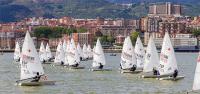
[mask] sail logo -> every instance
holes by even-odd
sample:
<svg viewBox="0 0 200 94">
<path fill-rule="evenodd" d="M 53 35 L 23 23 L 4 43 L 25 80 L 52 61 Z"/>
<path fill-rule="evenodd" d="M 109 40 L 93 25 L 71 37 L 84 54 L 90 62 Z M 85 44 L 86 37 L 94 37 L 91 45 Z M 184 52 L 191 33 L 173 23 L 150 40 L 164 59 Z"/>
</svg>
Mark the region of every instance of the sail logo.
<svg viewBox="0 0 200 94">
<path fill-rule="evenodd" d="M 162 60 L 165 64 L 166 62 L 167 64 L 168 56 L 162 53 L 160 55 L 161 62 Z"/>
<path fill-rule="evenodd" d="M 151 56 L 151 54 L 147 53 L 146 58 L 149 60 Z"/>
<path fill-rule="evenodd" d="M 23 60 L 33 61 L 35 58 L 34 57 L 28 56 L 23 54 L 22 57 Z"/>
<path fill-rule="evenodd" d="M 129 60 L 132 60 L 132 55 L 129 54 L 125 52 L 123 52 L 122 57 Z"/>
<path fill-rule="evenodd" d="M 101 54 L 94 52 L 93 52 L 95 55 L 100 56 Z"/>
<path fill-rule="evenodd" d="M 142 60 L 143 56 L 139 54 L 136 54 L 137 59 L 138 58 L 141 58 Z"/>
<path fill-rule="evenodd" d="M 71 52 L 70 51 L 68 55 L 72 57 L 76 56 L 75 55 L 75 54 Z"/>
</svg>

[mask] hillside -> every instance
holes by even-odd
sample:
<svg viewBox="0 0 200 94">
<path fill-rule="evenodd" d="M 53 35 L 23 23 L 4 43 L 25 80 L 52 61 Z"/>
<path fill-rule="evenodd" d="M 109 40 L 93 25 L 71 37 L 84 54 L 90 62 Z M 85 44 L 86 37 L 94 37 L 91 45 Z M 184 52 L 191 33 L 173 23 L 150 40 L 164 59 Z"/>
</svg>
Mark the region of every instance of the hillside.
<svg viewBox="0 0 200 94">
<path fill-rule="evenodd" d="M 35 16 L 37 17 L 41 16 L 50 18 L 54 17 L 71 16 L 77 18 L 94 18 L 98 17 L 113 18 L 139 18 L 139 17 L 147 15 L 148 11 L 148 7 L 150 3 L 162 1 L 174 1 L 175 3 L 179 3 L 183 5 L 183 12 L 187 15 L 198 15 L 200 12 L 200 2 L 195 2 L 199 0 L 106 0 L 55 0 L 0 0 L 0 22 L 4 22 L 17 21 L 26 17 L 31 17 Z M 125 7 L 119 4 L 127 2 L 126 3 L 134 2 L 132 6 L 130 7 Z"/>
</svg>

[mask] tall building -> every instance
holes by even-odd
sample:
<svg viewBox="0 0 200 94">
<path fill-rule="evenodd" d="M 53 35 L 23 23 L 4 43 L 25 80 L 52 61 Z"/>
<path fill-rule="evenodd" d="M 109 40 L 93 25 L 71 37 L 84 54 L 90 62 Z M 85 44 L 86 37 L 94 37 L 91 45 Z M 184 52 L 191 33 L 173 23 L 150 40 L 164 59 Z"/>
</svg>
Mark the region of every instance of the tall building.
<svg viewBox="0 0 200 94">
<path fill-rule="evenodd" d="M 181 11 L 182 13 L 181 9 L 181 5 L 173 4 L 169 2 L 165 2 L 167 3 L 158 4 L 154 4 L 150 6 L 149 7 L 149 14 L 147 15 L 152 16 L 181 16 Z"/>
</svg>

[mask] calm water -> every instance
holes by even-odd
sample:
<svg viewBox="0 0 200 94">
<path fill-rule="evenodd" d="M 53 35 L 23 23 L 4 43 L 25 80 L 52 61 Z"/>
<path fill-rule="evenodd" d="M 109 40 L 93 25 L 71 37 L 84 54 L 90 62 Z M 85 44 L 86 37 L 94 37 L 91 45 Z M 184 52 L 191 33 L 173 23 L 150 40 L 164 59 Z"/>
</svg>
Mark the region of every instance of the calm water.
<svg viewBox="0 0 200 94">
<path fill-rule="evenodd" d="M 58 66 L 44 65 L 45 72 L 49 77 L 49 79 L 57 81 L 56 85 L 52 86 L 29 87 L 25 87 L 15 86 L 15 81 L 19 79 L 20 74 L 19 69 L 16 64 L 12 62 L 13 54 L 11 53 L 7 53 L 0 57 L 0 75 L 1 73 L 0 82 L 0 93 L 7 94 L 65 94 L 121 94 L 184 94 L 186 90 L 190 90 L 192 87 L 193 79 L 196 63 L 196 59 L 198 55 L 197 53 L 176 53 L 178 64 L 180 74 L 185 76 L 184 79 L 176 82 L 170 81 L 160 81 L 153 79 L 140 79 L 137 77 L 141 74 L 122 74 L 118 71 L 120 59 L 120 53 L 115 57 L 109 56 L 109 54 L 106 54 L 106 58 L 107 64 L 105 67 L 113 70 L 109 72 L 92 72 L 88 70 L 91 67 L 92 61 L 82 62 L 80 65 L 86 67 L 86 69 L 80 70 L 69 70 L 63 67 Z"/>
</svg>

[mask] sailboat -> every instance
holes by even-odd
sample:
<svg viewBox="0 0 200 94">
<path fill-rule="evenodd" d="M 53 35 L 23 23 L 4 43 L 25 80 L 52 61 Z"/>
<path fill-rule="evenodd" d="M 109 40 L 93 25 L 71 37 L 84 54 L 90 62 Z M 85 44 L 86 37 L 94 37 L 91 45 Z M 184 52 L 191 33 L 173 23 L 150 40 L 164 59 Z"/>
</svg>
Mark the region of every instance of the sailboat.
<svg viewBox="0 0 200 94">
<path fill-rule="evenodd" d="M 88 56 L 87 47 L 85 43 L 83 46 L 83 60 L 87 60 L 88 58 Z"/>
<path fill-rule="evenodd" d="M 194 78 L 192 90 L 195 91 L 196 91 L 200 89 L 200 52 L 197 59 L 197 61 L 196 68 L 194 76 Z"/>
<path fill-rule="evenodd" d="M 77 45 L 77 49 L 80 59 L 81 61 L 83 57 L 83 53 L 82 48 L 81 49 L 79 42 Z"/>
<path fill-rule="evenodd" d="M 42 41 L 41 43 L 39 51 L 39 54 L 40 60 L 42 63 L 46 63 L 47 61 L 46 50 Z"/>
<path fill-rule="evenodd" d="M 93 56 L 91 46 L 88 44 L 87 50 L 88 54 L 88 59 L 92 59 Z"/>
<path fill-rule="evenodd" d="M 94 55 L 93 58 L 93 62 L 92 67 L 93 67 L 92 71 L 109 71 L 109 69 L 105 69 L 102 67 L 106 65 L 106 62 L 103 50 L 99 39 L 98 37 L 96 44 L 93 54 Z"/>
<path fill-rule="evenodd" d="M 46 53 L 47 61 L 49 62 L 53 60 L 53 57 L 49 46 L 47 42 L 46 49 Z"/>
<path fill-rule="evenodd" d="M 16 42 L 14 54 L 14 60 L 17 62 L 21 61 L 20 60 L 21 53 L 19 44 L 20 43 Z"/>
<path fill-rule="evenodd" d="M 16 81 L 17 86 L 18 85 L 25 86 L 36 86 L 47 85 L 51 85 L 55 84 L 55 81 L 48 81 L 47 76 L 45 74 L 41 63 L 37 52 L 35 46 L 31 37 L 30 36 L 29 32 L 27 31 L 24 42 L 22 48 L 22 50 L 20 62 L 21 73 L 20 80 Z M 33 80 L 33 79 L 37 74 L 38 72 L 41 77 L 40 80 L 37 82 L 32 82 L 29 80 Z"/>
<path fill-rule="evenodd" d="M 73 39 L 71 39 L 70 48 L 68 55 L 68 59 L 69 67 L 72 69 L 84 69 L 84 67 L 80 67 L 79 65 L 80 63 L 80 59 L 77 49 L 75 45 L 75 43 Z"/>
<path fill-rule="evenodd" d="M 157 76 L 153 74 L 153 69 L 159 69 L 159 58 L 157 50 L 152 36 L 151 36 L 149 41 L 148 44 L 145 57 L 145 61 L 143 71 L 144 74 L 141 76 L 144 78 L 152 78 L 157 77 Z"/>
<path fill-rule="evenodd" d="M 121 73 L 138 73 L 142 71 L 138 71 L 134 70 L 132 71 L 133 66 L 135 69 L 136 67 L 136 58 L 134 53 L 134 49 L 131 42 L 129 35 L 127 38 L 125 38 L 122 50 L 121 59 L 120 63 L 121 69 Z"/>
<path fill-rule="evenodd" d="M 137 70 L 142 70 L 144 66 L 144 61 L 145 53 L 143 45 L 139 36 L 138 36 L 136 41 L 135 48 L 135 53 L 137 65 Z"/>
<path fill-rule="evenodd" d="M 65 57 L 63 48 L 62 43 L 61 41 L 60 41 L 57 47 L 56 53 L 55 57 L 54 62 L 56 65 L 63 65 L 64 63 Z"/>
<path fill-rule="evenodd" d="M 160 65 L 159 72 L 161 77 L 157 78 L 160 80 L 178 80 L 184 78 L 184 76 L 178 76 L 175 78 L 171 77 L 172 74 L 173 76 L 174 71 L 177 70 L 178 70 L 177 63 L 175 55 L 174 49 L 171 42 L 168 32 L 166 32 L 164 37 L 161 51 L 160 56 Z"/>
</svg>

